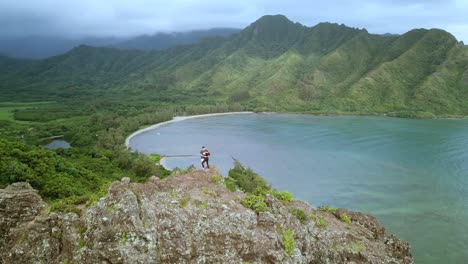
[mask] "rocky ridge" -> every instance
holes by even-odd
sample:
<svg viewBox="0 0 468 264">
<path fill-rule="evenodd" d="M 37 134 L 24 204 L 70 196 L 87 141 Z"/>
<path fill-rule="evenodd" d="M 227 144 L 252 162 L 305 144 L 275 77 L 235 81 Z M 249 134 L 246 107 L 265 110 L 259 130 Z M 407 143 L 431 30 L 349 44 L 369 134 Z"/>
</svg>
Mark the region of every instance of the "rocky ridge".
<svg viewBox="0 0 468 264">
<path fill-rule="evenodd" d="M 392 235 L 387 235 L 383 226 L 372 216 L 344 209 L 330 210 L 317 210 L 300 201 L 286 203 L 270 195 L 264 198 L 270 210 L 258 213 L 243 206 L 241 201 L 248 196 L 241 191 L 233 192 L 226 189 L 216 170 L 194 171 L 162 180 L 152 176 L 147 183 L 130 183 L 128 177 L 112 184 L 107 195 L 99 200 L 95 205 L 83 208 L 81 214 L 50 212 L 50 208 L 27 183 L 15 183 L 0 191 L 0 247 L 0 263 L 163 263 L 413 263 L 409 244 Z M 295 212 L 303 212 L 306 217 L 302 217 Z"/>
</svg>

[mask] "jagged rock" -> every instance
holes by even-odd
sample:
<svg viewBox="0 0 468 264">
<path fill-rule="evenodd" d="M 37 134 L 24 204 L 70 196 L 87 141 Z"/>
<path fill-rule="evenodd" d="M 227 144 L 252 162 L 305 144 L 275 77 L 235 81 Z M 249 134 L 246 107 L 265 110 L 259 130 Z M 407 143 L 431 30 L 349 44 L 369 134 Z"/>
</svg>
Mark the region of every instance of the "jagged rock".
<svg viewBox="0 0 468 264">
<path fill-rule="evenodd" d="M 386 235 L 386 231 L 382 224 L 373 216 L 366 214 L 365 214 L 358 212 L 353 212 L 343 208 L 337 208 L 334 214 L 339 218 L 343 216 L 347 216 L 354 222 L 358 223 L 366 228 L 372 232 L 374 238 L 377 239 L 382 238 Z"/>
<path fill-rule="evenodd" d="M 123 177 L 121 180 L 122 183 L 129 184 L 130 182 L 130 178 L 128 177 Z"/>
<path fill-rule="evenodd" d="M 149 182 L 156 184 L 159 184 L 161 181 L 161 179 L 155 176 L 151 176 L 149 179 Z"/>
<path fill-rule="evenodd" d="M 33 188 L 27 183 L 14 183 L 4 189 L 0 189 L 0 248 L 4 248 L 5 238 L 10 230 L 18 226 L 32 221 L 39 213 L 41 209 L 45 204 L 43 203 L 41 198 Z"/>
<path fill-rule="evenodd" d="M 40 210 L 44 205 L 41 198 L 37 193 L 28 183 L 21 182 L 19 183 L 13 183 L 4 189 L 0 189 L 0 212 L 3 217 L 0 220 L 0 227 L 2 230 L 14 227 L 22 223 L 33 220 Z"/>
<path fill-rule="evenodd" d="M 211 178 L 218 173 L 214 170 L 207 171 L 196 171 L 163 180 L 153 178 L 145 184 L 134 183 L 124 180 L 112 184 L 107 195 L 94 206 L 84 209 L 80 216 L 74 213 L 49 213 L 38 194 L 28 184 L 14 184 L 0 191 L 1 246 L 0 263 L 212 263 L 413 263 L 409 245 L 393 236 L 386 236 L 385 231 L 375 218 L 362 214 L 340 209 L 333 214 L 316 210 L 299 201 L 286 204 L 269 195 L 265 198 L 271 212 L 257 213 L 241 205 L 240 201 L 247 196 L 241 192 L 230 192 L 222 184 L 216 184 Z M 314 214 L 326 221 L 326 226 L 316 224 L 317 219 L 309 218 L 302 222 L 290 212 L 292 208 L 298 208 L 308 215 Z M 348 224 L 338 220 L 343 213 L 354 221 Z M 293 231 L 293 241 L 285 241 L 284 233 Z M 293 246 L 289 252 L 284 249 L 289 246 Z"/>
</svg>

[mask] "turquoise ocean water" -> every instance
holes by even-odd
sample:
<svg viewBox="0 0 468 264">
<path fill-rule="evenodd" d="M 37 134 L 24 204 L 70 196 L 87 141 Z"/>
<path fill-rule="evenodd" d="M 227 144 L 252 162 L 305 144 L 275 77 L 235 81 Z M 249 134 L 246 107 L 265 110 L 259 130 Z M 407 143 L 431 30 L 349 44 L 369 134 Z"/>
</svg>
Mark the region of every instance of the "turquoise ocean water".
<svg viewBox="0 0 468 264">
<path fill-rule="evenodd" d="M 165 165 L 171 168 L 188 166 L 193 164 L 200 168 L 198 153 L 203 144 L 213 153 L 210 162 L 226 176 L 234 157 L 266 178 L 275 188 L 290 191 L 299 199 L 304 200 L 315 206 L 326 204 L 335 207 L 342 207 L 375 215 L 385 226 L 389 233 L 394 233 L 411 243 L 416 263 L 468 263 L 468 119 L 452 119 L 418 120 L 380 117 L 350 116 L 331 117 L 283 114 L 250 114 L 195 118 L 173 123 L 138 135 L 129 140 L 132 149 L 145 153 L 158 153 L 166 155 L 196 155 L 191 157 L 165 159 Z"/>
</svg>

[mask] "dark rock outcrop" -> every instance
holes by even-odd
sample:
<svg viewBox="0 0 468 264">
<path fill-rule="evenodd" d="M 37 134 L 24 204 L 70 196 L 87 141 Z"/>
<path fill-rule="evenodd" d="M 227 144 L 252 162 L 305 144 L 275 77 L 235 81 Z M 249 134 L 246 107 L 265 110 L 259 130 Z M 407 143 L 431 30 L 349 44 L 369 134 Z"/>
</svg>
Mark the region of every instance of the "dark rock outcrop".
<svg viewBox="0 0 468 264">
<path fill-rule="evenodd" d="M 374 217 L 341 209 L 336 210 L 335 214 L 313 209 L 303 202 L 284 203 L 269 195 L 265 198 L 270 210 L 258 214 L 242 205 L 240 201 L 246 197 L 245 193 L 228 191 L 223 184 L 211 179 L 217 172 L 213 170 L 208 172 L 197 171 L 163 180 L 153 177 L 145 184 L 130 183 L 127 178 L 110 186 L 108 194 L 95 205 L 84 209 L 80 216 L 74 213 L 51 213 L 34 190 L 27 184 L 21 183 L 12 185 L 0 191 L 0 243 L 2 250 L 0 254 L 0 263 L 194 263 L 413 263 L 408 244 L 393 236 L 387 236 L 383 227 Z M 309 217 L 301 220 L 291 212 L 295 208 L 302 211 Z M 344 214 L 352 220 L 351 224 L 339 220 Z M 292 234 L 289 239 L 285 237 L 286 232 Z"/>
</svg>

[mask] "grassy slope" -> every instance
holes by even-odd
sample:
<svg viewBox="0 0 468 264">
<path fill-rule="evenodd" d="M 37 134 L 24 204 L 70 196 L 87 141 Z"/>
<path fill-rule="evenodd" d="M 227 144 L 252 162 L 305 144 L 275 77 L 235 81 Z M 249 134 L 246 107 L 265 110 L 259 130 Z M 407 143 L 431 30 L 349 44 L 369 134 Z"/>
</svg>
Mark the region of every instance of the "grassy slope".
<svg viewBox="0 0 468 264">
<path fill-rule="evenodd" d="M 359 104 L 364 107 L 382 112 L 388 111 L 388 109 L 399 110 L 405 110 L 413 98 L 414 90 L 431 74 L 437 69 L 437 65 L 443 62 L 449 51 L 456 43 L 455 39 L 447 34 L 435 31 L 427 31 L 416 43 L 395 59 L 381 64 L 351 87 L 352 91 L 351 96 Z M 434 44 L 435 40 L 438 43 Z"/>
<path fill-rule="evenodd" d="M 49 106 L 53 105 L 53 102 L 44 102 L 22 103 L 14 103 L 2 102 L 4 103 L 0 103 L 0 120 L 13 121 L 20 122 L 19 120 L 15 120 L 15 112 L 21 110 L 29 109 L 33 109 L 38 107 Z"/>
<path fill-rule="evenodd" d="M 416 108 L 424 104 L 430 112 L 437 114 L 450 114 L 461 113 L 468 116 L 468 71 L 467 67 L 468 63 L 468 49 L 458 44 L 453 47 L 448 53 L 447 57 L 436 70 L 429 75 L 413 92 L 414 101 L 413 103 Z"/>
</svg>

